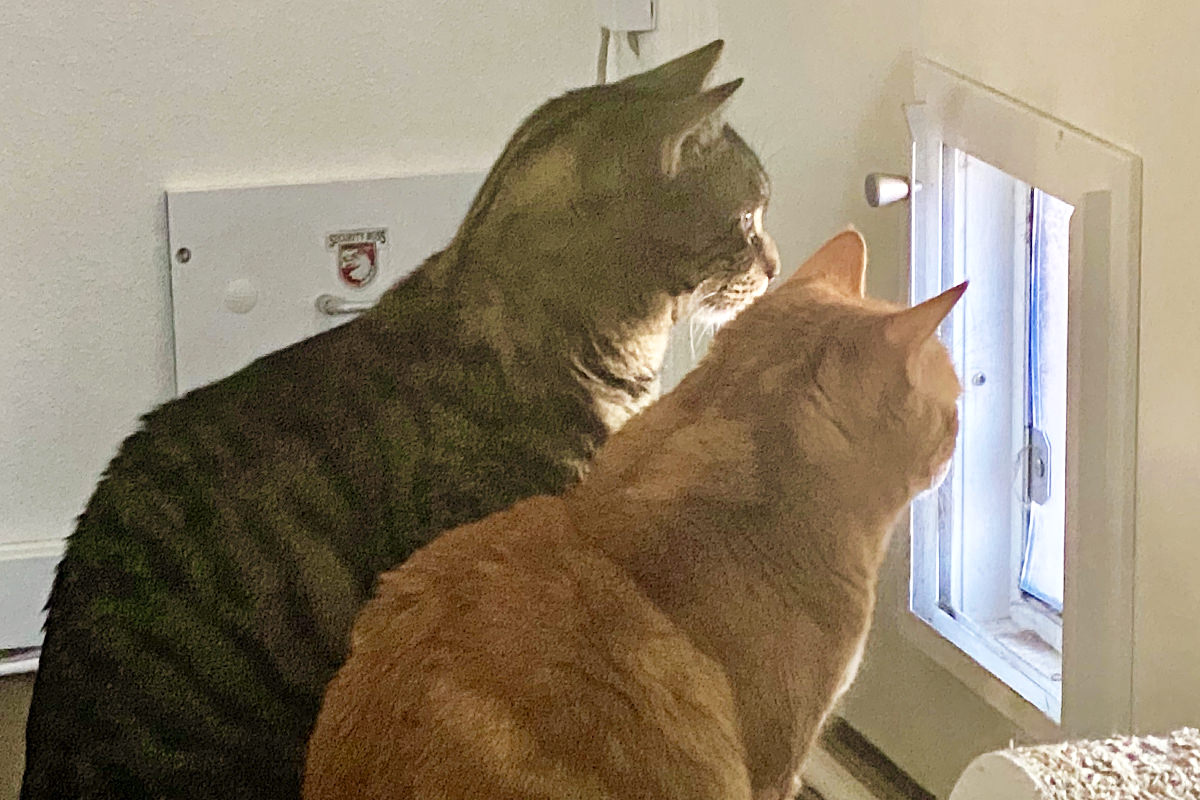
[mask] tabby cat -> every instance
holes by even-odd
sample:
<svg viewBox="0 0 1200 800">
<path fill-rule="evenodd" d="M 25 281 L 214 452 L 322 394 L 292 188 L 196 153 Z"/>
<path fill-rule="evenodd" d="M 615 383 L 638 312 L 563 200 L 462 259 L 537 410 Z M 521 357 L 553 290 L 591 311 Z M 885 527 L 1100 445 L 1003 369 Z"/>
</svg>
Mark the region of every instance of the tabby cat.
<svg viewBox="0 0 1200 800">
<path fill-rule="evenodd" d="M 799 771 L 822 722 L 857 670 L 873 608 L 877 576 L 892 524 L 914 494 L 931 486 L 955 446 L 959 382 L 935 329 L 961 295 L 961 286 L 909 310 L 862 297 L 866 247 L 856 231 L 833 238 L 798 273 L 719 332 L 709 356 L 676 390 L 629 423 L 603 447 L 586 479 L 560 497 L 538 497 L 446 534 L 383 579 L 354 624 L 350 656 L 328 689 L 309 745 L 304 800 L 450 800 L 554 798 L 577 800 L 783 800 L 799 791 Z"/>
<path fill-rule="evenodd" d="M 539 493 L 559 492 L 578 479 L 596 447 L 655 396 L 670 325 L 691 309 L 729 318 L 763 292 L 779 263 L 773 242 L 761 228 L 768 181 L 752 150 L 718 119 L 718 110 L 741 82 L 703 89 L 722 47 L 719 41 L 661 67 L 615 84 L 576 90 L 545 104 L 520 126 L 489 174 L 452 242 L 356 321 L 265 357 L 234 375 L 158 408 L 122 446 L 85 509 L 57 573 L 27 732 L 27 764 L 21 798 L 297 798 L 304 750 L 325 686 L 345 658 L 351 622 L 380 574 L 440 532 Z"/>
</svg>

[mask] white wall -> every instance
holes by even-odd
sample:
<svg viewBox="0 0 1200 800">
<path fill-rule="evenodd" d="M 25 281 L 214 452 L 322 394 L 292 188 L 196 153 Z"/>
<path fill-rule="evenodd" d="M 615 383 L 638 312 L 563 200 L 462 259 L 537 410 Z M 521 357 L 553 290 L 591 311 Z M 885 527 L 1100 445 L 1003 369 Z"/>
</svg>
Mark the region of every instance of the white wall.
<svg viewBox="0 0 1200 800">
<path fill-rule="evenodd" d="M 875 294 L 896 298 L 902 291 L 906 258 L 906 212 L 903 205 L 875 212 L 863 201 L 863 180 L 867 172 L 907 170 L 907 130 L 899 104 L 911 94 L 911 73 L 906 56 L 915 27 L 914 0 L 759 0 L 753 3 L 718 0 L 720 34 L 727 42 L 725 74 L 747 78 L 733 109 L 735 125 L 764 158 L 773 183 L 773 195 L 766 222 L 779 244 L 787 273 L 834 233 L 852 223 L 864 232 L 870 247 L 869 289 Z"/>
<path fill-rule="evenodd" d="M 7 301 L 0 322 L 0 544 L 66 535 L 105 463 L 140 413 L 170 396 L 171 345 L 163 187 L 302 181 L 487 166 L 521 118 L 543 98 L 592 79 L 596 41 L 589 0 L 536 4 L 505 0 L 474 6 L 403 2 L 292 2 L 132 3 L 116 0 L 80 4 L 57 1 L 39 4 L 5 3 L 0 10 L 0 261 Z"/>
<path fill-rule="evenodd" d="M 120 440 L 135 427 L 137 416 L 172 394 L 172 351 L 163 192 L 166 187 L 286 182 L 487 167 L 522 117 L 545 98 L 593 79 L 597 39 L 590 0 L 533 4 L 510 0 L 465 4 L 370 0 L 146 3 L 106 0 L 79 4 L 53 0 L 47 3 L 0 3 L 0 270 L 5 301 L 0 323 L 0 544 L 65 536 Z M 26 682 L 0 681 L 0 797 L 14 796 Z"/>
</svg>

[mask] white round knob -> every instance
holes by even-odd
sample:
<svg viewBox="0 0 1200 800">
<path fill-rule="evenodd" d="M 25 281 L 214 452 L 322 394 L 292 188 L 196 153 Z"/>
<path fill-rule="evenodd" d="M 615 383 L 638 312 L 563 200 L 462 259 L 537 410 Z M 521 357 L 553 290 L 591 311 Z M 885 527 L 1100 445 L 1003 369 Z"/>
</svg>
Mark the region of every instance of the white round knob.
<svg viewBox="0 0 1200 800">
<path fill-rule="evenodd" d="M 224 304 L 232 312 L 242 314 L 248 313 L 257 304 L 258 296 L 258 290 L 252 282 L 243 278 L 231 280 L 226 286 Z"/>
<path fill-rule="evenodd" d="M 867 203 L 873 207 L 882 207 L 908 198 L 910 193 L 910 185 L 906 177 L 879 173 L 872 173 L 866 176 L 864 187 Z"/>
</svg>

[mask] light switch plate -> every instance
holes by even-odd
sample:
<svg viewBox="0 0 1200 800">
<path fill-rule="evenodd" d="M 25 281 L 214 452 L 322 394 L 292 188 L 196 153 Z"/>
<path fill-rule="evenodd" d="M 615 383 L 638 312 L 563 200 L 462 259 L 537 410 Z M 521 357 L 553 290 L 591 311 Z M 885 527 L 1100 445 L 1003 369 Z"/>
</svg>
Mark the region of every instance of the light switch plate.
<svg viewBox="0 0 1200 800">
<path fill-rule="evenodd" d="M 595 0 L 596 11 L 600 26 L 613 31 L 632 32 L 643 32 L 655 29 L 655 4 L 658 0 Z"/>
<path fill-rule="evenodd" d="M 482 171 L 314 184 L 166 192 L 175 347 L 176 388 L 180 394 L 230 374 L 259 357 L 347 321 L 349 315 L 331 316 L 317 309 L 316 298 L 327 293 L 352 302 L 374 303 L 382 292 L 450 242 L 485 175 Z"/>
</svg>

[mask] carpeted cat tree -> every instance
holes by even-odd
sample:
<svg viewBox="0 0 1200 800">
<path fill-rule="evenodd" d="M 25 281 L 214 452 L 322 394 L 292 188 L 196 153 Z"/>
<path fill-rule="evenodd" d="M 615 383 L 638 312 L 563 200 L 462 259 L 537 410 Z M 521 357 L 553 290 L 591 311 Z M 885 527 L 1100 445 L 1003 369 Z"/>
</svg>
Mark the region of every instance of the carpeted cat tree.
<svg viewBox="0 0 1200 800">
<path fill-rule="evenodd" d="M 987 753 L 973 760 L 960 777 L 949 800 L 1200 800 L 1200 730 L 1183 729 L 1165 736 L 1124 737 L 1015 748 Z"/>
</svg>

